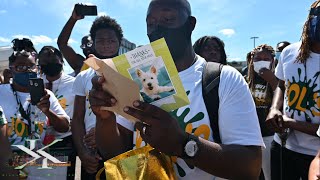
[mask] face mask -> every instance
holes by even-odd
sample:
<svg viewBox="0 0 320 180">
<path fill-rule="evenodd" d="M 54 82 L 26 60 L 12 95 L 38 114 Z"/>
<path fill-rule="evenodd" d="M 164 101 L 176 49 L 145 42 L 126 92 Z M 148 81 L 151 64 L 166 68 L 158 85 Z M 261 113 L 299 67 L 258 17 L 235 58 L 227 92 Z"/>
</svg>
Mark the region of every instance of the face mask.
<svg viewBox="0 0 320 180">
<path fill-rule="evenodd" d="M 101 59 L 106 59 L 113 58 L 119 55 L 118 51 L 116 54 L 109 56 L 105 56 L 101 55 L 95 51 L 94 55 L 98 58 Z"/>
<path fill-rule="evenodd" d="M 282 52 L 275 52 L 275 59 L 279 60 L 281 53 Z"/>
<path fill-rule="evenodd" d="M 159 39 L 164 37 L 166 42 L 168 46 L 173 59 L 178 59 L 183 56 L 187 47 L 191 41 L 191 30 L 189 18 L 182 26 L 175 28 L 169 28 L 161 26 L 158 26 L 152 33 L 148 35 L 150 42 L 152 42 Z"/>
<path fill-rule="evenodd" d="M 87 58 L 88 58 L 90 54 L 94 54 L 92 49 L 90 48 L 86 49 L 83 49 L 83 53 L 86 57 Z"/>
<path fill-rule="evenodd" d="M 309 37 L 312 42 L 320 42 L 320 16 L 314 16 L 314 17 L 310 19 L 309 24 Z"/>
<path fill-rule="evenodd" d="M 259 70 L 263 68 L 269 69 L 270 67 L 271 62 L 269 61 L 255 61 L 257 62 L 253 62 L 254 67 L 254 71 L 257 73 L 259 73 Z"/>
<path fill-rule="evenodd" d="M 59 75 L 61 73 L 63 66 L 62 64 L 56 63 L 50 63 L 46 65 L 42 65 L 41 68 L 41 69 L 45 75 L 52 77 Z"/>
<path fill-rule="evenodd" d="M 28 87 L 29 82 L 29 78 L 35 78 L 37 77 L 37 73 L 33 72 L 24 72 L 20 73 L 14 73 L 13 76 L 13 82 L 14 82 L 19 85 L 23 87 Z"/>
</svg>

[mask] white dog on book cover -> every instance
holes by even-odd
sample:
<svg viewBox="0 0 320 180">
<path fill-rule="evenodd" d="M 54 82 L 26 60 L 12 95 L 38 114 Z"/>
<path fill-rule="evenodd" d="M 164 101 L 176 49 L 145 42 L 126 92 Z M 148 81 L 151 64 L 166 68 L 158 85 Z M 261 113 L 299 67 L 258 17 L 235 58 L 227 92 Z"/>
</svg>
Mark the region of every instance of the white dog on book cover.
<svg viewBox="0 0 320 180">
<path fill-rule="evenodd" d="M 155 66 L 151 66 L 149 71 L 147 72 L 143 72 L 142 70 L 138 69 L 137 68 L 136 73 L 140 80 L 142 84 L 142 88 L 141 92 L 145 93 L 148 96 L 154 100 L 157 100 L 161 98 L 162 97 L 158 94 L 164 92 L 169 92 L 174 90 L 173 86 L 159 86 L 158 77 L 158 71 L 156 67 Z"/>
</svg>

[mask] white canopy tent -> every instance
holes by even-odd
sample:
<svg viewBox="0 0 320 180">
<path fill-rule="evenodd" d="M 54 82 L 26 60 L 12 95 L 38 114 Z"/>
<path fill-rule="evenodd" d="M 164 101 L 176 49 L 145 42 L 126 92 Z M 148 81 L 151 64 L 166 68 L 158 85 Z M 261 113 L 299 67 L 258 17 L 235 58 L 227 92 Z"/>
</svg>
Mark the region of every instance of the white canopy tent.
<svg viewBox="0 0 320 180">
<path fill-rule="evenodd" d="M 12 50 L 11 46 L 0 46 L 0 72 L 4 71 L 3 70 L 3 69 L 8 68 L 8 60 L 9 56 L 13 53 L 13 48 Z"/>
</svg>

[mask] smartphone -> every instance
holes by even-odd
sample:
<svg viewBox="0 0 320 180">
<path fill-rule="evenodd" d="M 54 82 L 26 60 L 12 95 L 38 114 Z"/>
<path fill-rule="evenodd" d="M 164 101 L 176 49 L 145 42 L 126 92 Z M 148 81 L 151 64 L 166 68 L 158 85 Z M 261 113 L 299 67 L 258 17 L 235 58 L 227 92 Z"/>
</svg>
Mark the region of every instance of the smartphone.
<svg viewBox="0 0 320 180">
<path fill-rule="evenodd" d="M 31 99 L 31 103 L 32 105 L 36 105 L 45 94 L 45 92 L 44 83 L 42 78 L 30 78 L 29 81 L 29 88 Z"/>
<path fill-rule="evenodd" d="M 97 6 L 95 5 L 90 5 L 76 4 L 75 7 L 75 11 L 77 15 L 82 16 L 96 16 L 97 14 Z"/>
</svg>

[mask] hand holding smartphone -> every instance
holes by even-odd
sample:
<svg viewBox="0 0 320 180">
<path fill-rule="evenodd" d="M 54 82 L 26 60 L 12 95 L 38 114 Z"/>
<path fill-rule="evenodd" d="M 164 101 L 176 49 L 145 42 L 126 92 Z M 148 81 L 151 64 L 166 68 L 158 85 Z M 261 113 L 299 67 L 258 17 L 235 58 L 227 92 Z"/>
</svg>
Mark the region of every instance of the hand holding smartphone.
<svg viewBox="0 0 320 180">
<path fill-rule="evenodd" d="M 31 99 L 31 103 L 32 105 L 36 105 L 40 100 L 44 95 L 45 97 L 45 92 L 44 83 L 42 78 L 30 78 L 29 81 L 29 88 Z"/>
<path fill-rule="evenodd" d="M 87 5 L 79 4 L 75 4 L 75 5 L 74 9 L 77 15 L 80 16 L 96 16 L 97 14 L 97 6 L 95 5 Z"/>
</svg>

